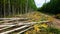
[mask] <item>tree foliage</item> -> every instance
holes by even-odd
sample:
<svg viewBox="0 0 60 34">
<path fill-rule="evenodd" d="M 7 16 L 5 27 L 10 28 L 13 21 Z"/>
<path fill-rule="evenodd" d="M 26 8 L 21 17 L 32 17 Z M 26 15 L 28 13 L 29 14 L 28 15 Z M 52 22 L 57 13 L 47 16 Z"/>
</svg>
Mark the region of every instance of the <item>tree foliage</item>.
<svg viewBox="0 0 60 34">
<path fill-rule="evenodd" d="M 60 0 L 49 0 L 51 1 L 45 4 L 40 8 L 37 10 L 41 11 L 52 14 L 56 14 L 60 13 Z"/>
<path fill-rule="evenodd" d="M 28 12 L 28 10 L 33 10 L 31 9 L 36 10 L 36 6 L 34 0 L 0 0 L 0 18 L 2 16 L 3 18 L 5 12 L 5 16 L 12 15 L 14 12 L 14 14 L 18 14 L 19 13 L 20 15 L 21 11 L 23 13 Z"/>
</svg>

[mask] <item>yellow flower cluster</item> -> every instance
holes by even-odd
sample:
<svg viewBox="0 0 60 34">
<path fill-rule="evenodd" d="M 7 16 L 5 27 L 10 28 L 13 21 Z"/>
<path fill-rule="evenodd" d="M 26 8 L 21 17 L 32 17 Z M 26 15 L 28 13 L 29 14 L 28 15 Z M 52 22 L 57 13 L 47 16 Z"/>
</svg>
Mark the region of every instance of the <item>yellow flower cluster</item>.
<svg viewBox="0 0 60 34">
<path fill-rule="evenodd" d="M 48 28 L 47 27 L 49 26 L 46 24 L 37 24 L 33 26 L 35 28 L 33 30 L 25 32 L 25 34 L 36 34 L 37 32 L 41 33 L 40 30 L 41 30 L 40 27 Z"/>
<path fill-rule="evenodd" d="M 41 13 L 37 12 L 36 12 L 32 14 L 27 15 L 29 16 L 26 16 L 32 20 L 27 20 L 31 22 L 32 21 L 39 22 L 41 18 L 42 19 L 44 20 L 44 19 L 51 22 L 52 20 L 53 22 L 54 18 L 48 16 L 46 17 L 45 15 L 41 15 Z M 37 24 L 33 26 L 35 28 L 31 31 L 24 32 L 26 33 L 24 34 L 30 34 L 28 33 L 32 34 L 36 34 L 37 31 L 38 33 L 41 29 L 40 30 L 41 27 L 48 28 L 48 25 L 44 23 L 42 24 Z M 50 34 L 52 34 L 51 32 Z"/>
<path fill-rule="evenodd" d="M 40 29 L 40 27 L 39 29 L 40 25 L 34 25 L 34 29 L 37 33 Z"/>
<path fill-rule="evenodd" d="M 27 21 L 29 21 L 32 22 L 30 21 L 39 22 L 41 20 L 52 21 L 55 19 L 49 16 L 47 16 L 43 14 L 38 12 L 33 12 L 35 13 L 28 14 L 27 17 L 28 18 L 32 19 Z"/>
<path fill-rule="evenodd" d="M 37 12 L 33 12 L 35 13 L 29 14 L 26 16 L 32 20 L 32 21 L 36 21 L 36 22 L 40 20 L 41 16 L 41 14 Z"/>
<path fill-rule="evenodd" d="M 49 17 L 48 16 L 47 21 L 52 22 L 53 22 L 54 18 L 53 17 Z"/>
<path fill-rule="evenodd" d="M 49 26 L 46 24 L 42 24 L 41 27 L 47 28 Z"/>
</svg>

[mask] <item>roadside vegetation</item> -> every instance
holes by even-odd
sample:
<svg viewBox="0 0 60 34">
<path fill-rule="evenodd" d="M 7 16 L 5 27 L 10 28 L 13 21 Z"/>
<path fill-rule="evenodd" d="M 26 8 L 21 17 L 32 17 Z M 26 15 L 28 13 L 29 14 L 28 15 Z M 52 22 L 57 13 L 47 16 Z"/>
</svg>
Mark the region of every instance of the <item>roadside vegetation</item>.
<svg viewBox="0 0 60 34">
<path fill-rule="evenodd" d="M 60 18 L 60 14 L 59 16 L 60 12 L 60 0 L 50 0 L 50 2 L 46 3 L 45 2 L 41 8 L 38 8 L 38 11 L 41 12 L 51 15 L 52 15 L 57 18 Z"/>
<path fill-rule="evenodd" d="M 60 29 L 54 27 L 55 25 L 53 23 L 54 18 L 50 16 L 44 14 L 40 12 L 32 12 L 30 15 L 29 13 L 27 17 L 31 19 L 31 20 L 28 21 L 31 22 L 37 22 L 37 25 L 36 23 L 33 27 L 33 29 L 27 31 L 22 34 L 60 34 Z M 41 21 L 50 21 L 47 23 L 38 23 L 39 22 Z"/>
</svg>

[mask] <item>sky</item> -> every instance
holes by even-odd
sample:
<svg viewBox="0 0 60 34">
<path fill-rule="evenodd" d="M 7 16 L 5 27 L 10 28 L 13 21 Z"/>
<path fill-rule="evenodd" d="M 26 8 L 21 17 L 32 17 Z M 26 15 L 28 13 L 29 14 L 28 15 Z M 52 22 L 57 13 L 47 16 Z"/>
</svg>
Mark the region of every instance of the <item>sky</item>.
<svg viewBox="0 0 60 34">
<path fill-rule="evenodd" d="M 34 0 L 37 7 L 41 7 L 45 2 L 45 0 Z M 46 0 L 46 3 L 50 1 L 51 0 Z"/>
</svg>

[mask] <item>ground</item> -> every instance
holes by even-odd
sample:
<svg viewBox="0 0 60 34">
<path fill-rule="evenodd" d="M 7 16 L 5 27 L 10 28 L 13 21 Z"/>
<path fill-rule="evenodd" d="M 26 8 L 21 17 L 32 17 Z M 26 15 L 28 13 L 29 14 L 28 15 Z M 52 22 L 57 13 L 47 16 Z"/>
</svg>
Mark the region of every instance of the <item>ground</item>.
<svg viewBox="0 0 60 34">
<path fill-rule="evenodd" d="M 44 27 L 45 30 L 46 27 L 46 29 L 49 28 L 49 25 L 54 28 L 51 29 L 58 28 L 56 29 L 60 29 L 60 20 L 53 17 L 49 15 L 38 12 L 31 12 L 33 13 L 28 13 L 27 17 L 31 19 L 30 21 L 29 19 L 30 22 L 35 21 L 33 22 L 45 21 L 49 21 L 49 24 L 44 24 L 46 23 L 41 24 L 37 24 L 33 26 L 34 28 L 31 32 L 31 30 L 26 32 L 25 34 L 36 34 L 36 33 L 39 34 L 47 34 L 47 32 L 50 34 L 56 34 L 52 32 L 54 32 L 55 31 L 51 32 L 45 31 L 45 33 L 43 29 L 43 31 L 44 32 L 40 32 L 42 26 L 43 27 Z M 60 34 L 59 32 L 58 34 Z M 52 25 L 51 26 L 51 24 L 52 24 Z M 33 32 L 34 33 L 32 33 L 32 32 Z"/>
<path fill-rule="evenodd" d="M 28 20 L 24 20 L 26 21 L 22 20 L 24 23 L 29 22 L 27 23 L 34 22 L 38 22 L 36 23 L 38 24 L 36 24 L 32 26 L 34 28 L 23 33 L 26 34 L 60 34 L 59 31 L 60 33 L 60 20 L 53 17 L 53 16 L 46 14 L 36 11 L 34 12 L 28 13 L 26 14 L 13 16 L 12 18 L 28 18 Z M 37 23 L 41 21 L 49 21 L 45 23 L 45 22 L 42 23 Z M 12 23 L 13 23 L 13 22 L 12 21 Z"/>
</svg>

